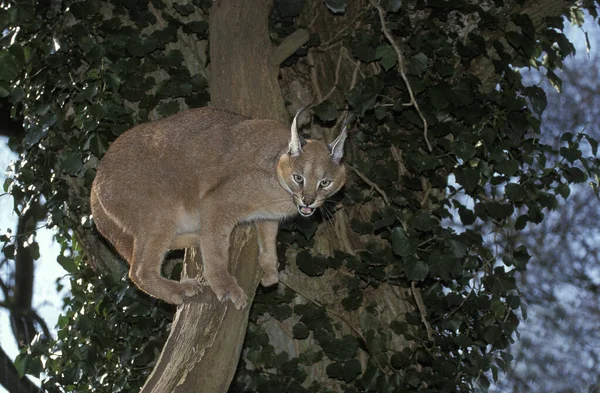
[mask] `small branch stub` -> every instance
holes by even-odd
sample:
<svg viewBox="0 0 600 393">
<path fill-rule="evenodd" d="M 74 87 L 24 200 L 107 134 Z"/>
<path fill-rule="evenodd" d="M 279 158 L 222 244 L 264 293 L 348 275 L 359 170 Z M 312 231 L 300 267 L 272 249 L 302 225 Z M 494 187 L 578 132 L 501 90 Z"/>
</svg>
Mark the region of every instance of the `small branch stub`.
<svg viewBox="0 0 600 393">
<path fill-rule="evenodd" d="M 307 31 L 303 29 L 299 29 L 284 39 L 279 46 L 276 47 L 273 53 L 273 59 L 274 63 L 278 66 L 305 44 L 309 41 L 309 35 Z"/>
</svg>

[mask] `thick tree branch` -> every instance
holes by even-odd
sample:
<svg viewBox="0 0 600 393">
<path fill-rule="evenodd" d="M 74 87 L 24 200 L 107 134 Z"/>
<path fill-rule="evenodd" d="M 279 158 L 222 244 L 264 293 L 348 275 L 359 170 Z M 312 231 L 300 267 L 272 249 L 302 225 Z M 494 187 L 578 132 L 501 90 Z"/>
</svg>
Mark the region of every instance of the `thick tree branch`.
<svg viewBox="0 0 600 393">
<path fill-rule="evenodd" d="M 220 0 L 213 3 L 210 15 L 211 101 L 213 105 L 255 118 L 266 118 L 287 121 L 288 117 L 278 81 L 279 66 L 273 58 L 274 50 L 269 39 L 268 18 L 273 0 L 260 0 L 244 2 L 233 0 Z M 207 286 L 202 294 L 190 299 L 178 310 L 171 332 L 157 365 L 143 388 L 141 393 L 188 393 L 201 391 L 205 393 L 223 393 L 227 391 L 236 370 L 245 337 L 250 306 L 243 310 L 236 311 L 230 302 L 219 302 Z M 245 292 L 252 300 L 262 274 L 257 263 L 258 247 L 255 232 L 247 227 L 239 227 L 232 236 L 230 251 L 230 269 Z M 201 265 L 201 258 L 197 250 L 187 250 L 186 255 L 186 270 L 189 276 L 195 277 Z"/>
<path fill-rule="evenodd" d="M 309 35 L 307 31 L 303 29 L 299 29 L 284 39 L 275 49 L 273 55 L 273 59 L 274 63 L 278 66 L 282 63 L 289 57 L 292 55 L 309 40 Z"/>
<path fill-rule="evenodd" d="M 233 377 L 240 354 L 246 330 L 250 306 L 238 312 L 230 302 L 220 303 L 208 286 L 202 293 L 178 308 L 169 337 L 156 366 L 141 392 L 192 392 L 194 386 L 202 386 L 202 392 L 226 392 Z M 255 239 L 246 231 L 238 231 L 231 244 L 244 244 L 232 258 L 231 270 L 244 290 L 249 296 L 251 301 L 261 276 L 256 264 L 244 260 L 251 255 L 254 261 L 258 252 L 257 243 L 249 240 Z M 198 249 L 190 249 L 186 253 L 188 275 L 194 276 L 198 270 L 194 263 L 199 263 L 200 257 Z"/>
<path fill-rule="evenodd" d="M 16 339 L 19 346 L 30 343 L 37 333 L 33 316 L 37 314 L 32 308 L 32 304 L 34 277 L 34 259 L 29 250 L 26 243 L 29 239 L 29 234 L 35 233 L 36 223 L 46 215 L 46 208 L 38 201 L 32 201 L 24 212 L 19 218 L 15 240 L 16 251 L 15 266 L 15 281 L 12 298 L 8 300 L 10 307 L 10 312 L 11 326 Z"/>
</svg>

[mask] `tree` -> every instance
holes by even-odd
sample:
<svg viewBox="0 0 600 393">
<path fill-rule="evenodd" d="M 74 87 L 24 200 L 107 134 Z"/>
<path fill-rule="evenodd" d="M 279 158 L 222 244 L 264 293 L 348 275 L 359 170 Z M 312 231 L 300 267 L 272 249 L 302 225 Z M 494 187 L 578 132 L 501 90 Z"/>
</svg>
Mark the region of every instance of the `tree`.
<svg viewBox="0 0 600 393">
<path fill-rule="evenodd" d="M 508 228 L 524 229 L 528 222 L 539 223 L 568 184 L 592 181 L 599 171 L 595 150 L 591 156 L 579 155 L 573 139 L 564 138 L 576 160 L 550 163 L 546 158 L 553 148 L 539 143 L 540 117 L 547 102 L 543 89 L 524 85 L 516 67 L 530 65 L 560 83 L 554 71 L 573 48 L 561 31 L 564 11 L 576 22 L 582 20 L 580 6 L 557 1 L 472 3 L 435 1 L 282 1 L 166 3 L 85 1 L 79 2 L 24 4 L 3 3 L 2 95 L 7 96 L 24 119 L 26 131 L 10 190 L 20 207 L 44 195 L 51 225 L 58 226 L 63 249 L 58 261 L 73 274 L 73 295 L 59 324 L 58 341 L 51 345 L 33 344 L 16 359 L 25 371 L 37 373 L 42 358 L 48 375 L 44 387 L 58 391 L 134 391 L 142 385 L 153 365 L 157 364 L 143 391 L 226 391 L 241 351 L 243 355 L 231 391 L 470 391 L 476 386 L 486 387 L 511 360 L 506 349 L 517 329 L 520 300 L 514 272 L 525 269 L 530 255 L 523 246 L 500 248 L 477 230 L 483 222 L 498 237 Z M 216 301 L 209 290 L 179 309 L 161 358 L 156 360 L 173 310 L 136 292 L 123 278 L 123 264 L 92 228 L 87 199 L 96 164 L 112 139 L 136 122 L 150 120 L 209 102 L 213 103 L 250 116 L 286 119 L 286 114 L 314 101 L 310 135 L 330 140 L 347 111 L 355 115 L 349 159 L 354 177 L 322 222 L 298 220 L 283 226 L 280 236 L 283 279 L 277 290 L 259 289 L 252 308 L 239 313 Z M 233 236 L 231 268 L 247 293 L 254 293 L 258 280 L 254 235 L 245 228 Z M 192 249 L 186 254 L 186 275 L 198 272 L 198 257 Z M 580 135 L 592 145 L 596 141 L 585 133 Z M 593 14 L 594 3 L 584 3 Z"/>
<path fill-rule="evenodd" d="M 596 300 L 599 282 L 595 274 L 599 261 L 600 250 L 597 243 L 599 214 L 597 194 L 587 184 L 570 187 L 568 199 L 560 198 L 556 207 L 543 222 L 506 241 L 514 242 L 523 241 L 533 255 L 527 271 L 519 278 L 523 301 L 528 305 L 528 322 L 520 328 L 520 339 L 511 349 L 515 359 L 510 368 L 506 379 L 499 384 L 497 391 L 528 392 L 596 392 L 600 387 L 600 380 L 597 372 L 600 349 L 596 344 L 599 340 L 597 329 L 600 311 Z M 598 60 L 599 60 L 600 31 L 596 25 L 586 26 L 585 35 L 591 48 L 587 54 L 584 41 L 577 50 L 577 55 L 565 61 L 561 72 L 562 88 L 561 94 L 547 85 L 548 107 L 544 114 L 542 124 L 542 142 L 551 145 L 558 153 L 562 145 L 560 137 L 565 129 L 575 134 L 583 130 L 589 135 L 600 136 L 600 129 L 594 120 L 600 115 L 596 106 L 590 104 L 600 93 Z M 560 154 L 550 158 L 554 160 L 568 160 L 568 150 L 563 148 Z M 570 36 L 578 34 L 583 38 L 584 34 L 573 27 Z M 583 150 L 592 148 L 584 143 Z"/>
<path fill-rule="evenodd" d="M 13 261 L 12 273 L 0 278 L 0 288 L 2 295 L 0 306 L 8 311 L 11 329 L 19 347 L 22 347 L 31 343 L 38 332 L 42 334 L 43 340 L 50 337 L 49 330 L 45 322 L 33 307 L 34 262 L 39 256 L 39 248 L 35 239 L 35 230 L 39 220 L 45 218 L 46 212 L 42 204 L 38 200 L 32 202 L 27 210 L 22 212 L 19 217 L 14 235 L 4 234 L 2 238 L 4 243 L 3 252 L 5 256 L 0 263 L 0 267 Z M 0 384 L 10 391 L 29 392 L 36 392 L 40 389 L 23 376 L 20 376 L 10 357 L 0 347 L 0 367 L 3 371 L 0 375 Z M 0 127 L 0 135 L 21 139 L 23 134 L 21 125 L 10 118 L 10 112 L 5 105 L 0 105 L 0 117 L 2 121 L 2 127 Z"/>
</svg>

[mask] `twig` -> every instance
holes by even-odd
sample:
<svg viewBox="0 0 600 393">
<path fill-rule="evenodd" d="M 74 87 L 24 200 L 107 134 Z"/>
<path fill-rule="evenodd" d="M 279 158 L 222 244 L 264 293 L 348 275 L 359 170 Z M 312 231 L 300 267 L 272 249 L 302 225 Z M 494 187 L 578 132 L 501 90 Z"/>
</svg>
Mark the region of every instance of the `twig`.
<svg viewBox="0 0 600 393">
<path fill-rule="evenodd" d="M 417 307 L 421 316 L 421 319 L 426 329 L 427 333 L 428 340 L 431 341 L 433 340 L 433 332 L 431 327 L 426 318 L 426 310 L 421 294 L 420 289 L 416 287 L 415 281 L 411 281 L 411 288 L 413 296 L 417 305 Z"/>
<path fill-rule="evenodd" d="M 417 112 L 423 123 L 424 137 L 428 150 L 432 152 L 432 147 L 428 139 L 428 124 L 420 108 L 406 74 L 404 60 L 401 50 L 388 29 L 385 17 L 385 11 L 379 4 L 379 0 L 370 0 L 370 4 L 378 11 L 382 31 L 396 53 L 398 62 L 398 68 L 402 78 L 408 90 L 411 102 L 408 104 L 413 106 Z"/>
<path fill-rule="evenodd" d="M 428 199 L 433 187 L 432 186 L 427 180 L 424 176 L 421 180 L 422 186 L 422 187 L 425 191 L 423 194 L 421 201 L 421 206 L 423 209 L 428 201 Z"/>
<path fill-rule="evenodd" d="M 351 83 L 349 91 L 355 87 L 357 80 L 358 73 L 361 73 L 360 74 L 363 79 L 365 78 L 365 74 L 360 70 L 360 60 L 356 60 L 355 65 L 356 63 L 355 69 L 354 69 Z M 347 51 L 345 49 L 344 53 L 347 58 L 351 63 L 355 61 L 350 56 Z"/>
<path fill-rule="evenodd" d="M 351 165 L 347 166 L 362 180 L 367 184 L 377 191 L 382 197 L 387 206 L 388 205 L 390 204 L 390 200 L 387 194 L 375 183 L 368 178 L 368 177 L 355 167 Z"/>
</svg>

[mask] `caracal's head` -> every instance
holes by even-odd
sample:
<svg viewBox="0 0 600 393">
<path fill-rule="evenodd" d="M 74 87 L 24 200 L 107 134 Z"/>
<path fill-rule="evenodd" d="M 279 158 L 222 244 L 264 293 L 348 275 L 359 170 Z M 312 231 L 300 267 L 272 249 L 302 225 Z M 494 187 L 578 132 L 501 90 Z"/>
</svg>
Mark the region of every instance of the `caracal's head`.
<svg viewBox="0 0 600 393">
<path fill-rule="evenodd" d="M 297 121 L 298 113 L 293 120 L 288 151 L 280 157 L 277 168 L 278 179 L 282 187 L 291 194 L 300 214 L 305 217 L 312 215 L 316 208 L 320 207 L 326 199 L 341 189 L 346 181 L 346 171 L 342 161 L 344 145 L 347 135 L 346 125 L 348 121 L 345 121 L 340 134 L 332 143 L 326 145 L 323 141 L 308 140 L 302 146 L 297 129 Z"/>
</svg>

